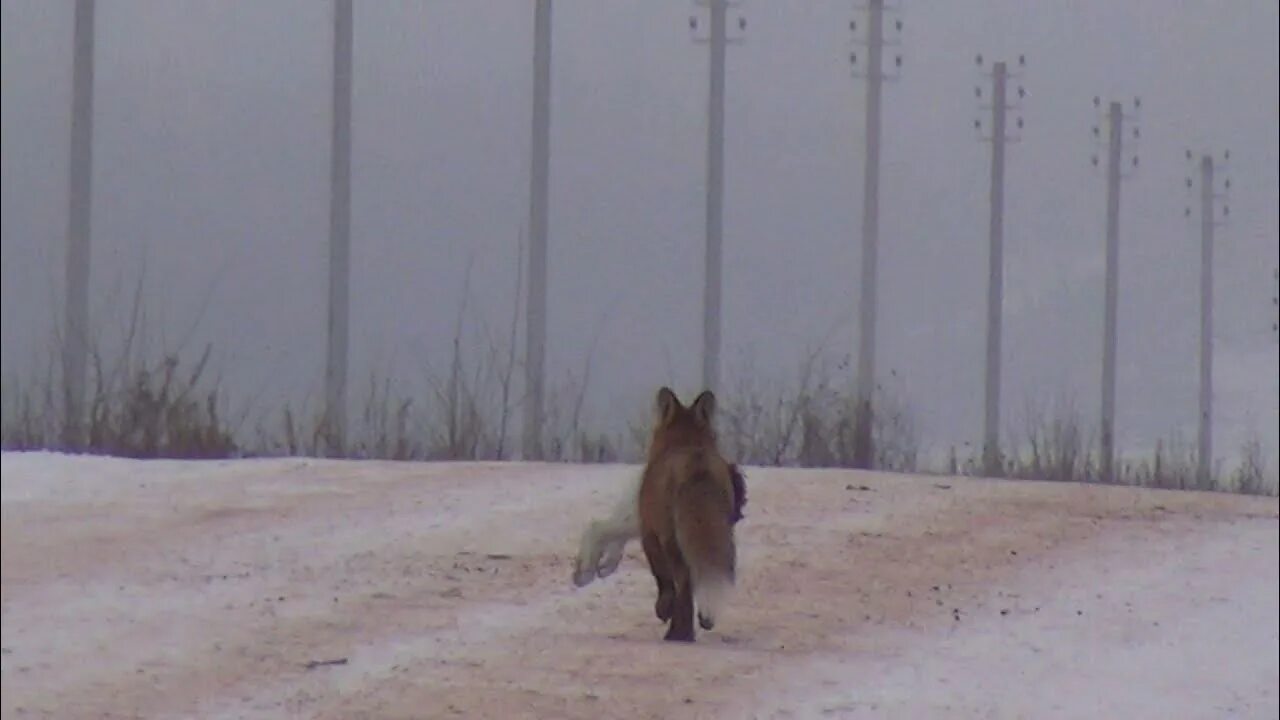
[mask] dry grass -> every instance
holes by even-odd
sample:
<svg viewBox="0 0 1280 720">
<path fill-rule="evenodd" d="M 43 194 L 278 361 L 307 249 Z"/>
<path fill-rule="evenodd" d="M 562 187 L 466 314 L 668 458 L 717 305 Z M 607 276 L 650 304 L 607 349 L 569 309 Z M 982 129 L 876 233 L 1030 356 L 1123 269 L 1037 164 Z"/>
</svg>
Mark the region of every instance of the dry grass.
<svg viewBox="0 0 1280 720">
<path fill-rule="evenodd" d="M 138 291 L 117 357 L 108 364 L 92 341 L 85 445 L 69 449 L 62 444 L 61 380 L 51 352 L 41 374 L 24 382 L 5 377 L 1 434 L 5 450 L 61 449 L 140 458 L 211 458 L 253 456 L 333 456 L 322 409 L 288 406 L 257 417 L 250 432 L 244 429 L 249 412 L 229 413 L 230 402 L 209 370 L 214 354 L 210 346 L 187 365 L 180 349 L 145 358 L 134 342 L 144 321 Z M 427 394 L 415 396 L 386 376 L 370 375 L 359 399 L 342 457 L 405 460 L 512 460 L 513 421 L 524 399 L 514 389 L 520 361 L 516 351 L 519 306 L 515 307 L 505 339 L 495 339 L 482 323 L 465 323 L 466 303 L 461 303 L 455 325 L 455 337 L 447 372 L 427 370 Z M 748 368 L 722 397 L 719 427 L 723 448 L 740 463 L 767 466 L 852 467 L 858 416 L 854 394 L 830 378 L 848 376 L 848 357 L 830 364 L 819 349 L 807 353 L 793 382 L 772 383 Z M 568 373 L 548 390 L 543 445 L 546 460 L 574 462 L 633 462 L 641 459 L 648 435 L 649 408 L 637 408 L 630 422 L 614 416 L 607 425 L 591 421 L 584 409 L 595 354 L 593 341 L 579 373 Z M 1029 408 L 1022 429 L 1002 458 L 1005 477 L 1077 482 L 1098 482 L 1097 436 L 1069 402 L 1046 410 Z M 1252 494 L 1276 494 L 1260 441 L 1246 443 L 1230 471 L 1218 463 L 1207 486 L 1197 482 L 1195 448 L 1176 435 L 1158 442 L 1150 457 L 1118 458 L 1119 483 L 1158 488 L 1216 490 Z M 876 469 L 905 472 L 920 470 L 921 444 L 912 413 L 892 371 L 889 384 L 875 388 L 873 431 Z M 983 466 L 976 452 L 961 460 L 953 447 L 943 473 L 979 475 Z M 466 327 L 479 328 L 478 345 L 489 351 L 467 355 L 463 335 Z M 599 427 L 624 427 L 622 431 L 602 432 Z"/>
</svg>

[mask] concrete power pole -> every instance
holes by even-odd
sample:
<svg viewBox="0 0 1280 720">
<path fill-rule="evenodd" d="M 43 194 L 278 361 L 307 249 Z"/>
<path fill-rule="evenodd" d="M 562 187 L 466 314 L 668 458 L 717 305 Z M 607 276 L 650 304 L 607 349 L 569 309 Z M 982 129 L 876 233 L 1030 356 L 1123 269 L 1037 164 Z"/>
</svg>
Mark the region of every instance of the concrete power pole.
<svg viewBox="0 0 1280 720">
<path fill-rule="evenodd" d="M 727 32 L 727 17 L 729 4 L 728 0 L 697 0 L 709 9 L 709 30 L 707 39 L 695 37 L 695 42 L 706 42 L 709 46 L 709 83 L 706 161 L 707 167 L 706 198 L 703 317 L 702 385 L 704 389 L 720 391 L 722 332 L 722 266 L 724 167 L 725 82 L 726 49 L 730 41 Z M 690 30 L 697 31 L 697 17 L 690 17 Z M 739 30 L 745 29 L 745 18 L 738 17 Z"/>
<path fill-rule="evenodd" d="M 1104 482 L 1114 481 L 1114 446 L 1115 372 L 1117 333 L 1118 269 L 1118 247 L 1122 113 L 1120 102 L 1112 102 L 1109 111 L 1109 142 L 1107 184 L 1105 270 L 1105 291 L 1102 393 L 1100 431 L 1101 477 Z"/>
<path fill-rule="evenodd" d="M 991 131 L 990 140 L 992 147 L 990 201 L 989 236 L 986 356 L 983 455 L 984 474 L 992 478 L 1004 475 L 1003 458 L 999 445 L 1000 389 L 1002 330 L 1004 186 L 1005 152 L 1007 142 L 1016 139 L 1008 134 L 1006 127 L 1006 114 L 1010 106 L 1007 101 L 1007 64 L 1003 61 L 994 63 L 992 74 Z M 983 58 L 979 54 L 975 60 L 980 69 L 983 64 Z M 978 119 L 974 125 L 981 134 L 983 124 Z M 1025 57 L 1019 56 L 1019 66 L 1025 66 Z M 1026 94 L 1019 85 L 1018 92 L 1019 99 Z M 983 98 L 980 86 L 976 91 L 977 98 Z M 1019 117 L 1016 124 L 1021 129 L 1023 120 Z"/>
<path fill-rule="evenodd" d="M 1115 408 L 1118 278 L 1118 246 L 1120 203 L 1120 185 L 1122 178 L 1122 138 L 1124 114 L 1120 102 L 1110 102 L 1108 109 L 1107 122 L 1108 130 L 1106 229 L 1105 258 L 1106 256 L 1102 377 L 1102 390 L 1100 432 L 1100 481 L 1114 482 L 1115 442 Z M 1094 101 L 1095 108 L 1100 108 L 1101 100 L 1095 96 Z M 1094 137 L 1100 137 L 1099 127 L 1094 126 Z M 1140 106 L 1140 100 L 1134 99 L 1135 112 Z M 1096 153 L 1092 160 L 1097 166 L 1098 160 Z M 1133 157 L 1133 166 L 1137 166 L 1137 156 Z M 1137 129 L 1133 133 L 1136 140 Z"/>
<path fill-rule="evenodd" d="M 326 428 L 327 450 L 331 456 L 341 456 L 346 449 L 349 322 L 350 231 L 351 185 L 350 177 L 353 64 L 353 0 L 334 0 L 332 127 L 328 321 L 326 367 Z"/>
<path fill-rule="evenodd" d="M 76 0 L 73 36 L 73 60 L 67 246 L 65 262 L 65 334 L 62 351 L 64 406 L 63 444 L 66 449 L 78 449 L 84 446 L 84 407 L 88 345 L 88 288 L 90 269 L 92 141 L 94 73 L 94 0 Z"/>
<path fill-rule="evenodd" d="M 551 75 L 551 0 L 537 0 L 534 15 L 533 96 L 531 139 L 530 216 L 530 247 L 526 312 L 526 356 L 525 375 L 526 397 L 524 409 L 522 456 L 525 460 L 543 460 L 543 434 L 546 331 L 547 327 L 548 205 Z"/>
<path fill-rule="evenodd" d="M 1212 269 L 1214 224 L 1213 209 L 1213 178 L 1214 170 L 1212 158 L 1207 155 L 1201 158 L 1200 170 L 1201 186 L 1201 261 L 1200 294 L 1201 303 L 1199 364 L 1200 368 L 1197 481 L 1200 488 L 1208 488 L 1211 476 L 1212 452 L 1211 422 L 1212 408 L 1212 312 L 1213 277 Z"/>
<path fill-rule="evenodd" d="M 704 389 L 719 390 L 721 335 L 722 253 L 724 171 L 723 165 L 724 139 L 726 27 L 727 0 L 709 0 L 710 18 L 710 40 L 707 154 L 705 271 L 704 292 L 704 336 L 702 382 Z"/>
<path fill-rule="evenodd" d="M 1197 486 L 1201 489 L 1209 489 L 1212 483 L 1212 371 L 1213 349 L 1213 249 L 1215 227 L 1218 223 L 1214 207 L 1215 200 L 1224 196 L 1230 185 L 1229 179 L 1223 182 L 1224 194 L 1220 195 L 1215 192 L 1215 167 L 1213 157 L 1206 153 L 1199 158 L 1201 254 L 1200 285 L 1199 405 L 1197 459 Z M 1223 222 L 1229 213 L 1229 206 L 1224 203 L 1222 212 Z M 1187 185 L 1189 191 L 1194 183 L 1189 175 Z M 1229 152 L 1223 152 L 1224 165 L 1229 158 Z M 1188 149 L 1187 158 L 1190 162 L 1194 155 Z M 1186 215 L 1191 214 L 1189 207 Z"/>
<path fill-rule="evenodd" d="M 873 427 L 874 413 L 872 405 L 875 385 L 874 369 L 876 324 L 879 187 L 881 123 L 881 98 L 882 84 L 886 77 L 883 71 L 884 27 L 884 0 L 868 0 L 867 9 L 868 17 L 866 42 L 867 58 L 865 73 L 857 72 L 867 80 L 865 132 L 865 152 L 859 311 L 859 332 L 856 387 L 857 403 L 853 455 L 853 463 L 856 468 L 868 469 L 874 466 Z M 895 58 L 896 66 L 901 67 L 902 59 L 900 55 Z M 851 31 L 857 32 L 856 22 L 850 22 Z M 856 53 L 850 57 L 856 67 L 858 59 Z M 903 24 L 899 19 L 895 25 L 900 32 Z"/>
</svg>

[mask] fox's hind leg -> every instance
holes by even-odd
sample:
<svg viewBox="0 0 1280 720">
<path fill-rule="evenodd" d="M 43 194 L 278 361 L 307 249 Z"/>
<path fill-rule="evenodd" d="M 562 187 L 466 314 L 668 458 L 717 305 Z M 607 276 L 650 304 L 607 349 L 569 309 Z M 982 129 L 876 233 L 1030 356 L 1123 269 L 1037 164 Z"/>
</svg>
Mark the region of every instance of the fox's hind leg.
<svg viewBox="0 0 1280 720">
<path fill-rule="evenodd" d="M 668 641 L 695 642 L 693 590 L 689 568 L 678 548 L 674 544 L 669 548 L 668 560 L 672 567 L 675 588 L 673 608 L 670 625 L 664 639 Z"/>
<path fill-rule="evenodd" d="M 646 533 L 642 538 L 642 544 L 645 555 L 648 560 L 658 588 L 658 595 L 655 605 L 655 615 L 664 622 L 671 618 L 675 597 L 675 589 L 671 572 L 666 554 L 656 534 Z"/>
</svg>

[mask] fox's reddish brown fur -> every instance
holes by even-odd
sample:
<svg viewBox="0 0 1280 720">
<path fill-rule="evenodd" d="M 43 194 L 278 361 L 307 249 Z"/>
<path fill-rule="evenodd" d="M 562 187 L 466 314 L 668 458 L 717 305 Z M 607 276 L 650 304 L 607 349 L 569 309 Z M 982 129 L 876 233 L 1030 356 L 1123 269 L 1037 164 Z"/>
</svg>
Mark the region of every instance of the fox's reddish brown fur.
<svg viewBox="0 0 1280 720">
<path fill-rule="evenodd" d="M 653 432 L 638 498 L 641 541 L 659 590 L 654 612 L 660 619 L 671 623 L 664 639 L 691 642 L 695 640 L 694 615 L 696 602 L 699 624 L 705 629 L 712 629 L 722 599 L 734 582 L 735 566 L 734 522 L 740 510 L 731 465 L 719 454 L 712 423 L 716 398 L 710 391 L 702 392 L 687 409 L 669 388 L 662 387 L 657 394 L 657 421 Z"/>
</svg>

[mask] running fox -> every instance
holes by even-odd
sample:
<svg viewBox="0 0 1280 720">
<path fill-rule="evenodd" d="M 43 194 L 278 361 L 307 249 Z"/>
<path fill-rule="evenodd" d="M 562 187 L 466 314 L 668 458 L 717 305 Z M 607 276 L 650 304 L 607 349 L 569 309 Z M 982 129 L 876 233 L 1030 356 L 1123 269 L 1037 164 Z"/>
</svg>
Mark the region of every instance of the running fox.
<svg viewBox="0 0 1280 720">
<path fill-rule="evenodd" d="M 693 622 L 695 605 L 699 624 L 704 630 L 712 629 L 727 593 L 734 583 L 736 559 L 734 536 L 735 497 L 730 464 L 719 454 L 712 423 L 716 399 L 710 390 L 702 392 L 687 409 L 669 388 L 661 387 L 656 398 L 658 420 L 654 428 L 638 494 L 638 513 L 642 545 L 659 589 L 654 614 L 670 624 L 664 640 L 691 642 L 696 638 Z"/>
</svg>

